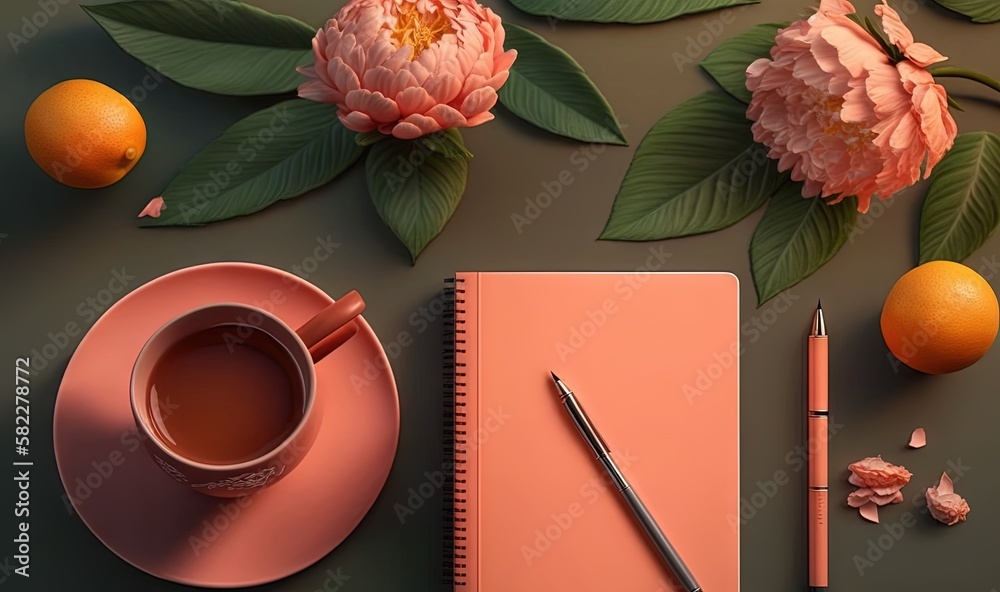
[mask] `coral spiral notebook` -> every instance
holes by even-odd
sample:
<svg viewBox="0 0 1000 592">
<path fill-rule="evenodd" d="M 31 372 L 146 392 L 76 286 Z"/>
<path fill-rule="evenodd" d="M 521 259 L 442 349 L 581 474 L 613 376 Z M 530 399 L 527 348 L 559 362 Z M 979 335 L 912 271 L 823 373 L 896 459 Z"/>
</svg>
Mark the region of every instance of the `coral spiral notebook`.
<svg viewBox="0 0 1000 592">
<path fill-rule="evenodd" d="M 571 387 L 612 450 L 613 457 L 706 592 L 738 592 L 739 584 L 738 280 L 726 273 L 636 273 L 458 273 L 445 292 L 452 296 L 454 328 L 446 338 L 451 429 L 449 442 L 456 469 L 450 489 L 448 578 L 457 590 L 483 592 L 672 592 L 680 589 L 561 406 L 549 372 L 554 371 Z"/>
</svg>

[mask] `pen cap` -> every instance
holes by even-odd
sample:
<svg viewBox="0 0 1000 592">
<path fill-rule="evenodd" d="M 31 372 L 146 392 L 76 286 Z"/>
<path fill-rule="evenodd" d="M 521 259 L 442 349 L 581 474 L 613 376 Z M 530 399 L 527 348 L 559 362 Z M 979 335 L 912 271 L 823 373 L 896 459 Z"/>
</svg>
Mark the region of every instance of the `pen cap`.
<svg viewBox="0 0 1000 592">
<path fill-rule="evenodd" d="M 810 336 L 808 343 L 808 411 L 828 411 L 828 338 L 824 336 Z"/>
<path fill-rule="evenodd" d="M 827 416 L 809 416 L 808 421 L 808 430 L 807 450 L 808 456 L 808 486 L 812 488 L 828 486 L 828 453 L 829 425 Z"/>
</svg>

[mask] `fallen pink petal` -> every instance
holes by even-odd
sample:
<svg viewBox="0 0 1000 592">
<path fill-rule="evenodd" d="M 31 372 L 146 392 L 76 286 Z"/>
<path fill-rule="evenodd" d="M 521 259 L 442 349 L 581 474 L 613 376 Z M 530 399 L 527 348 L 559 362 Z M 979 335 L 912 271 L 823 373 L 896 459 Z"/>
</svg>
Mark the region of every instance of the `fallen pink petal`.
<svg viewBox="0 0 1000 592">
<path fill-rule="evenodd" d="M 921 448 L 926 446 L 926 436 L 924 428 L 916 428 L 912 433 L 909 443 L 909 447 L 914 448 Z"/>
<path fill-rule="evenodd" d="M 945 495 L 954 493 L 954 484 L 951 478 L 950 478 L 945 471 L 942 476 L 936 489 L 939 494 Z"/>
<path fill-rule="evenodd" d="M 860 508 L 869 502 L 874 493 L 871 489 L 865 488 L 861 488 L 849 494 L 847 502 L 850 507 L 855 508 Z"/>
<path fill-rule="evenodd" d="M 849 480 L 853 485 L 858 483 L 862 486 L 872 488 L 877 495 L 889 495 L 895 493 L 910 481 L 912 474 L 902 466 L 894 465 L 883 460 L 880 456 L 866 458 L 851 464 L 848 468 L 857 479 Z"/>
<path fill-rule="evenodd" d="M 869 500 L 879 506 L 883 506 L 892 503 L 892 504 L 899 503 L 904 500 L 902 492 L 898 491 L 893 494 L 885 495 L 873 495 L 869 497 Z"/>
<path fill-rule="evenodd" d="M 874 502 L 869 502 L 860 508 L 860 515 L 867 520 L 874 523 L 879 523 L 878 511 L 878 507 Z"/>
<path fill-rule="evenodd" d="M 967 519 L 970 508 L 966 500 L 954 492 L 954 485 L 947 473 L 943 473 L 939 483 L 936 487 L 928 488 L 925 494 L 928 509 L 932 517 L 946 525 L 952 526 Z"/>
<path fill-rule="evenodd" d="M 877 507 L 903 502 L 904 497 L 900 490 L 908 483 L 912 475 L 903 467 L 894 465 L 886 462 L 878 456 L 863 459 L 849 465 L 850 474 L 847 480 L 853 485 L 858 486 L 857 490 L 849 494 L 847 501 L 849 506 L 853 508 L 859 508 L 863 517 L 873 522 L 878 522 Z"/>
<path fill-rule="evenodd" d="M 140 213 L 138 216 L 139 218 L 146 217 L 150 217 L 157 218 L 161 215 L 161 211 L 167 207 L 162 197 L 157 197 L 150 201 Z"/>
</svg>

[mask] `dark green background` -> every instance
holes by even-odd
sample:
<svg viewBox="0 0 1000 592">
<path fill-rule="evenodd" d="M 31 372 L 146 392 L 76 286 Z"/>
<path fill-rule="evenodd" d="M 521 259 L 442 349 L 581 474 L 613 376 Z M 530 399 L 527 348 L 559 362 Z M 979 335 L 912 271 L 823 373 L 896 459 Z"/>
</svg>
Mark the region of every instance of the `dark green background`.
<svg viewBox="0 0 1000 592">
<path fill-rule="evenodd" d="M 975 366 L 951 376 L 929 377 L 891 365 L 877 325 L 881 304 L 890 287 L 916 261 L 916 231 L 925 183 L 861 219 L 862 228 L 831 264 L 781 298 L 757 309 L 746 252 L 759 212 L 724 232 L 661 243 L 596 242 L 630 158 L 643 133 L 668 109 L 713 84 L 690 62 L 679 71 L 674 52 L 706 53 L 696 39 L 715 44 L 755 23 L 793 19 L 806 12 L 805 0 L 772 0 L 734 11 L 723 25 L 718 12 L 647 26 L 571 24 L 528 17 L 501 0 L 488 1 L 502 16 L 537 31 L 575 55 L 615 107 L 632 147 L 588 147 L 535 130 L 498 107 L 497 122 L 463 133 L 474 156 L 466 197 L 445 231 L 414 265 L 368 201 L 362 167 L 356 167 L 329 186 L 247 218 L 191 229 L 138 229 L 134 217 L 196 151 L 238 119 L 277 100 L 212 96 L 165 81 L 137 102 L 148 126 L 149 148 L 135 170 L 116 186 L 94 192 L 58 186 L 34 165 L 23 146 L 23 115 L 36 95 L 64 78 L 95 78 L 129 95 L 142 82 L 147 70 L 119 48 L 71 1 L 16 54 L 8 45 L 0 48 L 3 156 L 0 198 L 1 366 L 42 346 L 69 321 L 91 325 L 77 307 L 106 288 L 114 269 L 136 276 L 129 290 L 174 269 L 210 261 L 245 260 L 291 270 L 311 255 L 319 237 L 341 244 L 308 279 L 335 296 L 356 287 L 370 304 L 366 317 L 385 344 L 408 330 L 415 340 L 392 361 L 399 385 L 402 422 L 398 454 L 387 485 L 372 510 L 348 540 L 316 565 L 262 590 L 304 592 L 322 589 L 328 569 L 350 577 L 340 592 L 441 590 L 441 497 L 434 497 L 402 526 L 392 509 L 441 465 L 441 321 L 420 334 L 409 317 L 438 295 L 442 279 L 457 270 L 635 270 L 644 264 L 650 247 L 670 252 L 670 270 L 727 270 L 740 276 L 745 355 L 742 361 L 742 497 L 766 490 L 775 495 L 745 523 L 741 541 L 743 590 L 801 591 L 806 579 L 803 477 L 794 449 L 802 440 L 803 338 L 817 298 L 822 297 L 831 333 L 832 411 L 839 427 L 832 444 L 832 591 L 935 590 L 989 592 L 1000 587 L 996 542 L 1000 524 L 997 432 L 999 347 Z M 111 554 L 65 506 L 51 448 L 51 415 L 60 377 L 80 336 L 33 380 L 32 578 L 27 581 L 0 571 L 1 587 L 12 590 L 178 590 L 182 587 L 147 576 Z M 850 461 L 880 453 L 914 472 L 905 503 L 882 511 L 883 525 L 902 523 L 905 511 L 916 513 L 916 523 L 862 576 L 852 560 L 887 531 L 842 506 L 849 489 L 844 468 Z M 920 40 L 929 42 L 960 65 L 999 75 L 1000 25 L 973 25 L 926 1 L 896 1 Z M 948 530 L 921 513 L 911 499 L 950 466 L 962 466 L 957 488 L 973 507 L 968 522 Z M 1000 103 L 989 92 L 964 81 L 948 81 L 968 111 L 957 116 L 961 129 L 1000 132 Z M 517 231 L 510 217 L 566 169 L 575 181 L 529 226 Z M 342 1 L 254 2 L 318 26 L 341 6 Z M 41 9 L 35 0 L 5 0 L 0 8 L 0 30 L 5 36 Z M 1000 236 L 967 260 L 996 286 L 1000 284 Z M 13 554 L 12 481 L 0 475 L 4 485 L 0 559 Z M 930 444 L 920 452 L 904 449 L 915 426 L 926 426 Z M 13 433 L 13 392 L 0 407 L 0 435 Z M 775 489 L 767 483 L 784 470 L 792 481 Z M 857 8 L 870 14 L 873 0 L 860 0 Z M 615 590 L 613 572 L 604 587 Z"/>
</svg>

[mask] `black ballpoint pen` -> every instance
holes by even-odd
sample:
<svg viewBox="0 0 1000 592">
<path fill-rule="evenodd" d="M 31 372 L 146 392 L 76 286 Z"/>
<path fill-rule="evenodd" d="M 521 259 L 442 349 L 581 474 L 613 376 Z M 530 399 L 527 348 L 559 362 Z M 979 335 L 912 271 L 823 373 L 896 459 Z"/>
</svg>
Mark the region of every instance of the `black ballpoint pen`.
<svg viewBox="0 0 1000 592">
<path fill-rule="evenodd" d="M 616 485 L 623 498 L 669 568 L 682 585 L 686 592 L 703 592 L 701 588 L 677 552 L 668 540 L 648 510 L 631 487 L 612 458 L 609 448 L 592 423 L 573 393 L 553 372 L 552 377 L 560 393 L 561 401 L 569 413 L 574 423 Z"/>
</svg>

